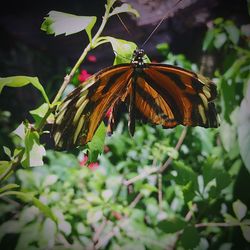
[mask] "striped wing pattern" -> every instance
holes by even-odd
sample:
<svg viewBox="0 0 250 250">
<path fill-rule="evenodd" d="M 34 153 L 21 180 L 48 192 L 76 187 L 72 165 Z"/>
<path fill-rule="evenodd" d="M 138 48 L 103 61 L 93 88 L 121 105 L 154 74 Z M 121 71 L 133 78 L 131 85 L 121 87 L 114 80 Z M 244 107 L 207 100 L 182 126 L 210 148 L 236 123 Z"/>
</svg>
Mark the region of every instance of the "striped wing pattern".
<svg viewBox="0 0 250 250">
<path fill-rule="evenodd" d="M 124 64 L 110 67 L 105 69 L 90 77 L 84 84 L 77 88 L 71 93 L 65 99 L 58 108 L 58 111 L 55 117 L 55 122 L 53 130 L 53 135 L 56 147 L 68 149 L 78 145 L 83 145 L 90 141 L 99 125 L 104 118 L 107 111 L 117 100 L 122 98 L 126 92 L 128 87 L 130 77 L 132 73 L 132 68 L 130 68 L 130 64 Z"/>
<path fill-rule="evenodd" d="M 121 104 L 125 102 L 129 109 L 129 128 L 132 135 L 134 131 L 134 124 L 135 120 L 139 120 L 162 126 L 166 128 L 170 128 L 180 124 L 188 126 L 217 127 L 218 125 L 217 115 L 213 101 L 216 97 L 216 86 L 208 79 L 198 74 L 171 65 L 155 64 L 145 64 L 143 68 L 137 69 L 130 64 L 119 64 L 105 69 L 92 76 L 81 86 L 77 88 L 70 94 L 66 98 L 59 107 L 56 115 L 53 133 L 56 146 L 60 148 L 71 148 L 72 146 L 83 145 L 91 140 L 100 123 L 104 118 L 107 111 L 110 107 L 115 111 Z M 112 112 L 109 122 L 108 129 L 111 133 L 117 121 L 116 116 L 116 112 Z"/>
</svg>

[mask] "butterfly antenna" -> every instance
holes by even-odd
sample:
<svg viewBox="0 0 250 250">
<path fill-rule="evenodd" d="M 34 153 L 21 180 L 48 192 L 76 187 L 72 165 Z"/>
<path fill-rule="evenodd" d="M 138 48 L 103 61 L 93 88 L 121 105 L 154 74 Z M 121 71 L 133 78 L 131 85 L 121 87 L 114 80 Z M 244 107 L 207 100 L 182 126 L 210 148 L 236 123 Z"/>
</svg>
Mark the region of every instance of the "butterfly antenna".
<svg viewBox="0 0 250 250">
<path fill-rule="evenodd" d="M 154 29 L 150 34 L 143 44 L 142 44 L 141 48 L 149 41 L 152 36 L 156 31 L 162 23 L 168 16 L 170 14 L 170 10 L 171 11 L 183 0 L 178 0 L 169 11 L 167 11 L 166 15 L 163 17 Z"/>
</svg>

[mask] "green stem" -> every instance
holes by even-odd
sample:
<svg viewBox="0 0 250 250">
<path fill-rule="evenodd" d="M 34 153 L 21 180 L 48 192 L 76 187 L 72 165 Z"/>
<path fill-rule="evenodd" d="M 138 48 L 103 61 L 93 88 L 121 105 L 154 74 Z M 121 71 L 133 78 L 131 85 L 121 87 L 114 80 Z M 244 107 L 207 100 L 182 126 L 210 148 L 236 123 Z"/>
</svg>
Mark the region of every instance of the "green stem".
<svg viewBox="0 0 250 250">
<path fill-rule="evenodd" d="M 76 63 L 69 74 L 64 77 L 64 80 L 52 103 L 50 108 L 48 110 L 38 126 L 37 130 L 40 132 L 42 130 L 46 123 L 46 121 L 50 114 L 53 112 L 55 104 L 58 102 L 62 95 L 65 89 L 70 82 L 74 75 L 76 71 L 79 67 L 90 50 L 97 47 L 99 44 L 97 43 L 98 39 L 102 32 L 108 20 L 109 16 L 110 8 L 107 7 L 105 13 L 103 17 L 103 20 L 98 30 L 90 43 L 86 47 Z"/>
</svg>

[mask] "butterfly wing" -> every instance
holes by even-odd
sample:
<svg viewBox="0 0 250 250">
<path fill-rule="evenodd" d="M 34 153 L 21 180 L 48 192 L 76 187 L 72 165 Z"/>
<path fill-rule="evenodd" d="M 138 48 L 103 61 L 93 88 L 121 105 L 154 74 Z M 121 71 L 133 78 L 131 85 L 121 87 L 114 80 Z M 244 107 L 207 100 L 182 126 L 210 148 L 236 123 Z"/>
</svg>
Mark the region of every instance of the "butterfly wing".
<svg viewBox="0 0 250 250">
<path fill-rule="evenodd" d="M 119 64 L 121 65 L 112 66 L 100 71 L 96 74 L 92 76 L 82 85 L 69 94 L 63 102 L 59 105 L 57 113 L 55 117 L 55 123 L 53 131 L 53 135 L 56 147 L 68 149 L 75 145 L 83 145 L 90 141 L 99 125 L 110 107 L 112 106 L 127 93 L 128 86 L 130 77 L 133 71 L 132 67 L 128 64 Z"/>
<path fill-rule="evenodd" d="M 137 117 L 143 120 L 148 121 L 154 124 L 159 124 L 167 128 L 173 127 L 179 124 L 190 126 L 217 127 L 218 125 L 217 115 L 213 101 L 217 96 L 216 85 L 206 78 L 198 74 L 171 65 L 155 64 L 147 64 L 142 73 L 138 75 L 137 82 L 136 103 Z"/>
</svg>

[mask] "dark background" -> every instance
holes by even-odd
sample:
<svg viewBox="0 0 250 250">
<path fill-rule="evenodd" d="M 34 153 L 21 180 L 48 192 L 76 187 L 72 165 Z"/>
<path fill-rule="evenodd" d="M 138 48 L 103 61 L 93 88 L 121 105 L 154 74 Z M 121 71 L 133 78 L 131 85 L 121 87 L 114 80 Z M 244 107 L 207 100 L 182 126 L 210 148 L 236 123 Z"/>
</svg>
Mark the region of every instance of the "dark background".
<svg viewBox="0 0 250 250">
<path fill-rule="evenodd" d="M 97 16 L 99 25 L 104 11 L 104 1 L 98 0 L 85 1 L 81 0 L 71 0 L 51 1 L 46 0 L 42 1 L 5 1 L 5 7 L 1 6 L 0 27 L 1 36 L 0 43 L 0 76 L 22 75 L 37 76 L 49 94 L 51 99 L 62 82 L 66 72 L 66 68 L 74 65 L 87 43 L 87 35 L 83 32 L 67 36 L 61 35 L 56 37 L 52 35 L 48 35 L 39 29 L 43 20 L 50 10 L 55 10 L 80 15 Z M 192 61 L 200 64 L 202 53 L 201 48 L 208 23 L 217 17 L 234 20 L 238 24 L 244 24 L 249 22 L 246 0 L 229 1 L 217 0 L 184 0 L 174 8 L 170 8 L 177 2 L 172 0 L 158 0 L 152 1 L 128 0 L 141 14 L 140 19 L 136 20 L 130 15 L 122 14 L 121 17 L 131 33 L 130 36 L 116 16 L 112 17 L 104 30 L 104 34 L 132 41 L 140 46 L 147 38 L 162 17 L 169 12 L 169 17 L 165 20 L 144 48 L 151 59 L 161 61 L 162 59 L 155 47 L 158 43 L 168 42 L 173 53 L 183 53 Z M 9 110 L 12 114 L 12 122 L 20 123 L 23 119 L 28 117 L 28 110 L 36 108 L 41 101 L 40 94 L 30 86 L 16 89 L 5 88 L 0 97 L 0 110 Z M 92 73 L 112 64 L 114 55 L 110 45 L 105 45 L 90 52 L 97 57 L 97 63 L 85 62 L 81 67 Z"/>
</svg>

